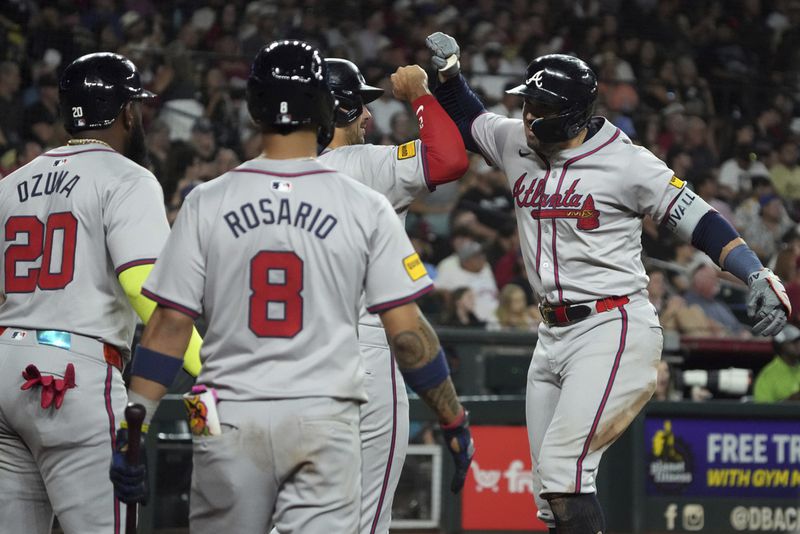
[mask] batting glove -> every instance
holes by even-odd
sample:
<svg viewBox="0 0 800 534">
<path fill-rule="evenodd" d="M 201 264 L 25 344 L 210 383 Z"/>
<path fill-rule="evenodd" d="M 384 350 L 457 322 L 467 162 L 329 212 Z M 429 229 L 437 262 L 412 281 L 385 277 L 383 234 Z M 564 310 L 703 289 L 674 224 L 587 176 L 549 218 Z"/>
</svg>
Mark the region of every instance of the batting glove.
<svg viewBox="0 0 800 534">
<path fill-rule="evenodd" d="M 460 71 L 460 65 L 459 61 L 460 55 L 460 47 L 454 38 L 441 32 L 436 32 L 426 37 L 426 46 L 432 51 L 432 62 L 439 72 L 445 79 L 456 76 Z"/>
<path fill-rule="evenodd" d="M 755 319 L 756 323 L 752 328 L 753 333 L 765 336 L 771 336 L 780 332 L 786 323 L 789 315 L 791 315 L 792 308 L 784 287 L 779 278 L 769 269 L 764 268 L 748 277 L 748 285 L 750 289 L 747 301 L 748 316 Z"/>
<path fill-rule="evenodd" d="M 461 417 L 452 423 L 441 426 L 443 433 L 445 442 L 453 458 L 455 465 L 455 473 L 451 482 L 451 491 L 455 494 L 459 493 L 464 485 L 471 462 L 475 452 L 474 445 L 469 428 L 469 419 L 467 411 L 463 411 Z"/>
<path fill-rule="evenodd" d="M 137 503 L 146 504 L 149 497 L 149 490 L 147 482 L 147 466 L 144 433 L 143 431 L 140 440 L 139 463 L 134 465 L 129 464 L 126 458 L 128 446 L 128 428 L 121 428 L 117 430 L 115 446 L 112 455 L 112 460 L 110 468 L 110 478 L 114 487 L 114 494 L 121 501 L 125 503 Z"/>
</svg>

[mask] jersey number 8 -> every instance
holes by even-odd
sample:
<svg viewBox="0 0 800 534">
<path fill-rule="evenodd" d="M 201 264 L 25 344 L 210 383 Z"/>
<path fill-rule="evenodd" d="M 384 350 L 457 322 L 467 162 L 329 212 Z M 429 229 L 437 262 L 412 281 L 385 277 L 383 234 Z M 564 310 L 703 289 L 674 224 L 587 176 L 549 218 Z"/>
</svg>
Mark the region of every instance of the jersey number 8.
<svg viewBox="0 0 800 534">
<path fill-rule="evenodd" d="M 252 332 L 259 337 L 293 338 L 302 329 L 303 315 L 303 300 L 300 294 L 303 288 L 303 261 L 293 252 L 261 251 L 253 257 L 250 263 L 250 287 L 252 291 L 249 302 L 249 326 Z"/>
<path fill-rule="evenodd" d="M 28 236 L 25 244 L 14 244 L 8 247 L 5 254 L 5 293 L 31 293 L 37 288 L 44 290 L 56 290 L 65 288 L 73 279 L 78 221 L 71 212 L 52 213 L 44 224 L 36 216 L 16 216 L 8 219 L 5 226 L 5 241 L 16 241 L 20 233 Z M 41 267 L 29 267 L 26 274 L 20 276 L 17 271 L 18 262 L 37 262 L 42 256 Z M 58 272 L 52 272 L 53 264 L 60 264 Z M 55 248 L 60 239 L 60 252 Z"/>
</svg>

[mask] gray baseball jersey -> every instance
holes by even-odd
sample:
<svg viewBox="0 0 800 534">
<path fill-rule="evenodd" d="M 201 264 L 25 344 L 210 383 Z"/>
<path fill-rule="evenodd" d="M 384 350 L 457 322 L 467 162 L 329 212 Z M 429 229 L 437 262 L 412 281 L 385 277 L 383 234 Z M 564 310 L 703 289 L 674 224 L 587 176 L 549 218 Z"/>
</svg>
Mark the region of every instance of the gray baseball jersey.
<svg viewBox="0 0 800 534">
<path fill-rule="evenodd" d="M 7 450 L 9 461 L 0 464 L 0 516 L 4 531 L 49 534 L 55 513 L 64 532 L 120 532 L 125 522 L 125 508 L 115 499 L 108 473 L 115 433 L 127 400 L 118 354 L 128 353 L 135 326 L 135 316 L 116 275 L 130 266 L 154 262 L 169 234 L 161 187 L 150 172 L 103 144 L 90 143 L 51 150 L 0 181 L 0 248 L 3 258 L 0 269 L 0 293 L 6 296 L 0 308 L 0 425 L 0 449 Z M 44 408 L 41 403 L 46 398 L 44 382 L 23 390 L 23 370 L 31 376 L 31 366 L 43 377 L 68 383 L 67 375 L 74 375 L 74 389 L 64 389 L 63 406 Z"/>
<path fill-rule="evenodd" d="M 427 170 L 425 166 L 424 146 L 419 139 L 397 146 L 364 144 L 340 147 L 333 150 L 325 150 L 319 157 L 320 162 L 354 179 L 386 197 L 404 225 L 409 205 L 417 198 L 433 190 L 427 179 Z M 382 327 L 379 317 L 366 311 L 366 306 L 362 303 L 359 324 Z"/>
<path fill-rule="evenodd" d="M 604 118 L 593 118 L 594 134 L 578 146 L 546 158 L 527 147 L 523 122 L 486 112 L 472 123 L 472 135 L 484 155 L 506 173 L 514 198 L 522 251 L 530 282 L 541 300 L 550 304 L 583 303 L 590 315 L 581 320 L 553 325 L 542 324 L 529 371 L 526 400 L 528 431 L 534 468 L 533 485 L 540 518 L 553 528 L 554 516 L 544 495 L 556 493 L 595 493 L 595 476 L 602 454 L 624 430 L 653 393 L 656 381 L 656 366 L 661 354 L 662 336 L 655 310 L 646 298 L 647 277 L 641 259 L 642 216 L 651 215 L 655 221 L 674 226 L 682 214 L 681 207 L 695 197 L 665 164 L 644 148 L 633 145 L 628 137 Z"/>
<path fill-rule="evenodd" d="M 662 221 L 683 192 L 686 198 L 694 196 L 666 165 L 645 148 L 634 145 L 627 136 L 607 120 L 592 138 L 577 147 L 563 151 L 554 159 L 543 161 L 527 146 L 522 121 L 485 112 L 473 121 L 472 134 L 484 156 L 506 173 L 513 194 L 522 250 L 530 282 L 540 299 L 549 303 L 582 302 L 614 295 L 623 295 L 643 291 L 648 283 L 641 259 L 642 215 L 651 215 L 657 223 Z"/>
<path fill-rule="evenodd" d="M 353 178 L 385 196 L 390 202 L 395 210 L 404 222 L 408 206 L 417 198 L 434 189 L 428 184 L 425 162 L 425 147 L 419 139 L 396 146 L 364 144 L 340 147 L 333 150 L 325 150 L 319 157 L 320 162 Z"/>
<path fill-rule="evenodd" d="M 409 430 L 408 399 L 404 383 L 389 349 L 388 342 L 379 317 L 368 312 L 362 302 L 358 328 L 359 344 L 366 368 L 366 387 L 368 402 L 361 407 L 359 426 L 361 439 L 362 495 L 359 533 L 364 534 L 388 533 L 391 520 L 391 508 L 407 451 Z M 423 143 L 417 140 L 397 146 L 373 145 L 368 144 L 347 146 L 325 151 L 319 157 L 321 162 L 351 177 L 383 195 L 390 201 L 401 221 L 405 221 L 408 207 L 414 200 L 432 189 L 428 184 Z"/>
<path fill-rule="evenodd" d="M 411 301 L 433 287 L 391 207 L 384 197 L 314 160 L 280 160 L 255 159 L 194 190 L 185 201 L 163 253 L 145 285 L 144 293 L 163 305 L 196 317 L 202 313 L 209 323 L 200 357 L 204 365 L 197 381 L 217 387 L 221 399 L 250 400 L 325 396 L 346 399 L 365 400 L 362 363 L 358 353 L 356 330 L 359 300 L 364 291 L 369 312 L 379 312 Z"/>
<path fill-rule="evenodd" d="M 152 173 L 101 143 L 57 148 L 46 153 L 0 181 L 0 212 L 4 229 L 0 236 L 0 249 L 4 254 L 3 275 L 0 279 L 0 291 L 7 299 L 0 307 L 0 325 L 68 331 L 96 338 L 118 347 L 127 352 L 131 344 L 137 319 L 116 276 L 133 265 L 152 263 L 158 255 L 169 233 L 161 187 Z"/>
</svg>

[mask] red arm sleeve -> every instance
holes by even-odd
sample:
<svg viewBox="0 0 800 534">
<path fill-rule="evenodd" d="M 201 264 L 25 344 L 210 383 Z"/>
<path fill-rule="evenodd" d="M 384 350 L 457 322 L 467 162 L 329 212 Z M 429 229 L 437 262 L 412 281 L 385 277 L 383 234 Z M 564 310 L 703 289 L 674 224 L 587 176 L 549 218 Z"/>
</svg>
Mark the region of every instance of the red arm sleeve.
<svg viewBox="0 0 800 534">
<path fill-rule="evenodd" d="M 444 110 L 433 95 L 425 95 L 413 101 L 412 105 L 419 122 L 420 139 L 423 146 L 422 155 L 425 160 L 428 184 L 432 189 L 439 185 L 453 181 L 461 177 L 467 170 L 469 164 L 464 144 L 457 126 Z"/>
</svg>

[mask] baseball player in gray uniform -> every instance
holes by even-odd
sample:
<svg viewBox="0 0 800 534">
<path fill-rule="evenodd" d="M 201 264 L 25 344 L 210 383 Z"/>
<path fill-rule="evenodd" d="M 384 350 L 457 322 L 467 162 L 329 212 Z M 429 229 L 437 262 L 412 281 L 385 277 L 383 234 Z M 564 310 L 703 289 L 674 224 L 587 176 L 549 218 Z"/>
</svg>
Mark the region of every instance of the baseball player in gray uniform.
<svg viewBox="0 0 800 534">
<path fill-rule="evenodd" d="M 468 159 L 457 128 L 429 91 L 425 72 L 417 66 L 402 67 L 391 77 L 395 96 L 411 104 L 420 126 L 420 138 L 398 146 L 364 144 L 365 127 L 371 116 L 366 104 L 382 96 L 383 90 L 366 84 L 358 66 L 344 59 L 328 58 L 327 62 L 332 89 L 338 101 L 335 132 L 332 141 L 319 157 L 320 162 L 353 178 L 385 196 L 404 223 L 409 205 L 420 196 L 426 194 L 437 186 L 460 178 L 468 169 Z M 360 532 L 364 534 L 387 533 L 391 522 L 391 507 L 406 455 L 409 434 L 408 401 L 404 382 L 397 371 L 379 316 L 369 312 L 362 304 L 358 324 L 359 347 L 364 360 L 368 401 L 361 405 L 360 422 L 362 457 L 362 498 Z"/>
<path fill-rule="evenodd" d="M 0 292 L 5 298 L 0 315 L 0 531 L 11 534 L 50 534 L 54 513 L 65 533 L 119 533 L 125 522 L 124 511 L 115 497 L 107 473 L 117 428 L 127 399 L 121 371 L 129 356 L 135 325 L 135 311 L 143 308 L 140 285 L 169 234 L 161 189 L 155 177 L 139 164 L 145 151 L 139 101 L 154 96 L 143 88 L 133 63 L 120 55 L 103 53 L 84 56 L 67 66 L 59 83 L 64 124 L 73 137 L 65 146 L 49 151 L 0 181 L 0 253 Z"/>
<path fill-rule="evenodd" d="M 459 127 L 467 148 L 480 153 L 507 175 L 514 199 L 522 249 L 530 282 L 542 304 L 543 323 L 528 375 L 527 420 L 534 471 L 534 489 L 540 517 L 555 533 L 605 533 L 604 518 L 595 493 L 595 478 L 601 455 L 625 429 L 654 392 L 663 338 L 655 311 L 646 298 L 647 277 L 641 261 L 642 216 L 649 215 L 709 255 L 718 265 L 749 284 L 749 312 L 756 320 L 753 332 L 770 336 L 782 330 L 790 307 L 780 280 L 763 266 L 733 228 L 650 151 L 638 146 L 605 118 L 591 116 L 598 86 L 594 72 L 580 59 L 558 54 L 539 57 L 528 65 L 525 83 L 509 91 L 524 98 L 523 121 L 488 113 L 458 72 L 458 47 L 453 37 L 437 32 L 426 39 L 443 82 L 434 93 Z"/>
<path fill-rule="evenodd" d="M 465 413 L 456 396 L 437 337 L 412 300 L 432 289 L 431 283 L 389 202 L 381 195 L 315 160 L 318 143 L 327 145 L 334 130 L 335 99 L 328 83 L 327 68 L 317 49 L 299 41 L 280 41 L 269 44 L 256 55 L 248 83 L 248 109 L 263 131 L 263 155 L 196 189 L 188 197 L 143 292 L 160 303 L 135 354 L 131 391 L 151 415 L 177 369 L 193 318 L 203 314 L 209 327 L 201 353 L 202 369 L 197 382 L 216 392 L 220 431 L 195 437 L 190 520 L 191 532 L 264 532 L 273 524 L 283 534 L 353 533 L 358 531 L 360 508 L 360 472 L 359 405 L 366 400 L 363 365 L 356 331 L 362 292 L 369 312 L 379 313 L 405 379 L 439 416 L 458 470 L 453 484 L 462 485 L 473 451 Z M 115 459 L 111 474 L 116 488 L 133 501 L 144 497 L 134 493 L 144 479 L 144 468 Z"/>
</svg>

